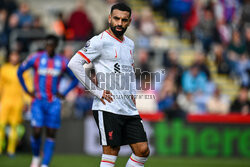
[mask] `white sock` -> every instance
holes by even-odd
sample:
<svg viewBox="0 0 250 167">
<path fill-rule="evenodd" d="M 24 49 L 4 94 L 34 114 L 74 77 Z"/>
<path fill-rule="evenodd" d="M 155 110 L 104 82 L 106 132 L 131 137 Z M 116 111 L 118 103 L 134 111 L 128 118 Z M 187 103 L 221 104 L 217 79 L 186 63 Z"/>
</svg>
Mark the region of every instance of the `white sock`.
<svg viewBox="0 0 250 167">
<path fill-rule="evenodd" d="M 39 167 L 40 165 L 40 157 L 38 156 L 33 156 L 32 159 L 31 163 L 31 167 Z"/>
<path fill-rule="evenodd" d="M 147 157 L 140 157 L 136 156 L 133 152 L 129 159 L 126 165 L 126 167 L 144 167 L 144 163 L 147 161 Z"/>
<path fill-rule="evenodd" d="M 115 162 L 117 158 L 117 156 L 105 154 L 102 154 L 102 159 L 100 165 L 100 167 L 114 167 L 115 166 Z"/>
<path fill-rule="evenodd" d="M 43 165 L 45 164 L 41 165 L 41 167 L 48 167 L 48 165 Z"/>
</svg>

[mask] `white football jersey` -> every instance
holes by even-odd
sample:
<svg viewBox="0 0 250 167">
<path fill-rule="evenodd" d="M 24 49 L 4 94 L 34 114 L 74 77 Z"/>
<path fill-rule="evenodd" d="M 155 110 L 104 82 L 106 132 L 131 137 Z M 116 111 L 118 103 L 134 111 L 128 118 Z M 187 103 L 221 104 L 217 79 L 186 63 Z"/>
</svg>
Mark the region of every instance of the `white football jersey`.
<svg viewBox="0 0 250 167">
<path fill-rule="evenodd" d="M 92 62 L 96 73 L 98 85 L 101 89 L 105 90 L 109 90 L 113 95 L 113 102 L 109 103 L 109 102 L 105 100 L 106 104 L 105 106 L 95 95 L 92 110 L 101 110 L 117 114 L 124 115 L 137 115 L 139 114 L 137 109 L 131 98 L 131 95 L 135 95 L 136 89 L 135 75 L 133 68 L 134 59 L 133 61 L 134 47 L 134 43 L 132 40 L 125 36 L 123 42 L 114 36 L 112 36 L 107 30 L 92 38 L 86 43 L 85 47 L 78 51 L 77 54 L 81 55 L 85 60 L 88 63 Z"/>
</svg>

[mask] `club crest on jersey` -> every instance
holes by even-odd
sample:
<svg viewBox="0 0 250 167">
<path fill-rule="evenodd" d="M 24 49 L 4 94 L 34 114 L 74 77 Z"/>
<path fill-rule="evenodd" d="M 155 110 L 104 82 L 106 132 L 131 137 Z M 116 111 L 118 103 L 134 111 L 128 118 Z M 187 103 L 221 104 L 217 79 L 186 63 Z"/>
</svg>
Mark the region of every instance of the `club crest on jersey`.
<svg viewBox="0 0 250 167">
<path fill-rule="evenodd" d="M 113 131 L 111 131 L 107 134 L 109 134 L 109 140 L 112 140 L 113 138 Z"/>
<path fill-rule="evenodd" d="M 88 40 L 82 50 L 85 52 L 87 52 L 87 49 L 90 45 L 90 41 Z"/>
</svg>

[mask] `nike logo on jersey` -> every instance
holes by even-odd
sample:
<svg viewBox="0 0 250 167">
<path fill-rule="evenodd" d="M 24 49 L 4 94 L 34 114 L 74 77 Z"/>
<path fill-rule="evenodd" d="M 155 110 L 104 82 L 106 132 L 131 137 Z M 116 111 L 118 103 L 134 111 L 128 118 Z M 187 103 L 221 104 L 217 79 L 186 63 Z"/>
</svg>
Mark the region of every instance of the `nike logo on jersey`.
<svg viewBox="0 0 250 167">
<path fill-rule="evenodd" d="M 117 52 L 115 48 L 115 55 L 116 53 L 115 58 L 117 58 Z"/>
</svg>

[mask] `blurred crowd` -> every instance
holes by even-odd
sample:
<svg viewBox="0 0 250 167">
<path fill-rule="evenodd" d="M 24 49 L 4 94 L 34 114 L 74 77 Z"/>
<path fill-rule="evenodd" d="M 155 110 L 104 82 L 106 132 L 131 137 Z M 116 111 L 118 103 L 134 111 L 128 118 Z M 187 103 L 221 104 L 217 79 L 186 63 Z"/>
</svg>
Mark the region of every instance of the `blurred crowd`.
<svg viewBox="0 0 250 167">
<path fill-rule="evenodd" d="M 157 57 L 163 56 L 163 61 L 159 61 L 157 66 L 161 67 L 167 71 L 158 89 L 150 91 L 156 95 L 156 111 L 161 111 L 165 112 L 168 118 L 185 118 L 187 114 L 202 114 L 206 113 L 217 114 L 226 114 L 232 112 L 236 112 L 246 115 L 250 113 L 250 102 L 248 96 L 250 84 L 250 9 L 250 0 L 145 0 L 150 5 L 147 7 L 143 7 L 141 11 L 134 10 L 132 14 L 132 26 L 136 32 L 136 38 L 134 38 L 137 47 L 136 54 L 137 63 L 136 67 L 141 69 L 141 71 L 154 71 L 152 59 L 153 61 Z M 56 11 L 53 16 L 55 18 L 50 27 L 45 26 L 42 21 L 42 16 L 34 14 L 28 3 L 11 0 L 2 0 L 0 3 L 0 63 L 6 62 L 10 53 L 14 51 L 23 59 L 32 51 L 37 51 L 43 49 L 41 41 L 49 29 L 58 36 L 63 44 L 59 51 L 61 54 L 70 59 L 78 48 L 74 47 L 74 42 L 80 41 L 81 42 L 86 41 L 92 36 L 97 33 L 94 27 L 93 23 L 85 9 L 84 2 L 77 2 L 74 10 L 70 14 L 65 15 L 64 11 Z M 161 13 L 165 20 L 173 20 L 176 24 L 179 39 L 187 39 L 191 42 L 192 46 L 200 45 L 200 49 L 196 51 L 192 65 L 188 68 L 181 65 L 179 59 L 178 51 L 164 47 L 164 42 L 159 41 L 164 35 L 154 19 L 154 12 Z M 62 116 L 66 118 L 70 117 L 81 118 L 91 110 L 92 98 L 90 94 L 80 85 L 68 95 L 64 104 Z M 210 70 L 207 64 L 207 59 L 212 59 L 216 65 L 218 74 L 223 74 L 235 80 L 239 83 L 240 89 L 236 98 L 232 100 L 225 94 L 224 95 L 220 89 L 213 81 Z M 163 52 L 160 56 L 155 47 L 156 43 L 162 46 Z M 69 81 L 66 77 L 61 84 L 61 89 L 65 88 Z M 119 1 L 117 0 L 106 0 L 107 6 Z M 158 36 L 158 42 L 153 39 Z M 149 91 L 149 88 L 143 91 Z"/>
<path fill-rule="evenodd" d="M 186 114 L 205 114 L 203 113 L 217 114 L 240 113 L 244 115 L 250 114 L 249 92 L 250 63 L 249 58 L 249 53 L 250 19 L 249 0 L 206 0 L 202 1 L 196 0 L 149 0 L 153 10 L 161 13 L 167 19 L 173 19 L 177 22 L 178 36 L 179 39 L 188 39 L 194 47 L 198 44 L 201 46 L 196 51 L 192 65 L 189 68 L 181 66 L 178 60 L 178 51 L 170 49 L 166 51 L 162 65 L 167 69 L 167 74 L 164 80 L 161 88 L 158 94 L 158 109 L 165 112 L 169 119 L 177 117 L 181 118 L 185 118 Z M 216 66 L 218 76 L 225 76 L 234 80 L 238 83 L 240 88 L 237 97 L 231 100 L 228 95 L 222 93 L 221 89 L 213 80 L 208 63 L 208 59 L 213 61 Z M 153 32 L 158 33 L 157 29 Z"/>
</svg>

